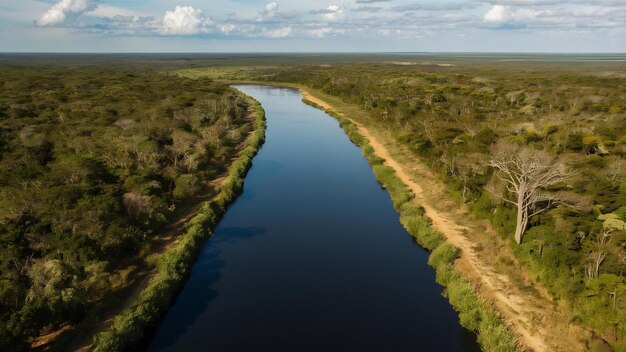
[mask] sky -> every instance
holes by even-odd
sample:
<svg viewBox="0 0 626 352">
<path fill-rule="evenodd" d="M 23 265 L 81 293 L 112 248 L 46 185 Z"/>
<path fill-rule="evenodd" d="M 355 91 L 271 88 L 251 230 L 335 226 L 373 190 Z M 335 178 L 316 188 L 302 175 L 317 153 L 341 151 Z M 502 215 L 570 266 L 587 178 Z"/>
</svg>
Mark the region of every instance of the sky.
<svg viewBox="0 0 626 352">
<path fill-rule="evenodd" d="M 322 0 L 203 0 L 0 0 L 0 52 L 566 52 L 626 52 L 626 0 Z"/>
</svg>

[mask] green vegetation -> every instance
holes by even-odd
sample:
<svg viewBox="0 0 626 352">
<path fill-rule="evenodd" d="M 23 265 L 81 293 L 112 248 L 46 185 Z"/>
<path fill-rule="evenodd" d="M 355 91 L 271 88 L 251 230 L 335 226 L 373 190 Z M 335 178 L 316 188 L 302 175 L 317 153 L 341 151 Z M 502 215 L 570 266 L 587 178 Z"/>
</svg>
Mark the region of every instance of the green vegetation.
<svg viewBox="0 0 626 352">
<path fill-rule="evenodd" d="M 540 282 L 570 313 L 573 320 L 581 323 L 610 344 L 615 350 L 626 350 L 626 234 L 623 215 L 626 203 L 626 88 L 623 84 L 624 68 L 613 62 L 571 62 L 560 66 L 553 62 L 513 62 L 490 60 L 476 61 L 451 59 L 452 65 L 441 66 L 434 63 L 417 63 L 409 66 L 384 62 L 282 67 L 271 74 L 267 68 L 259 69 L 258 77 L 262 80 L 303 84 L 352 104 L 366 113 L 362 122 L 386 131 L 432 169 L 446 184 L 452 197 L 468 206 L 476 217 L 488 219 L 503 238 L 508 238 L 519 263 L 529 270 L 532 279 Z M 504 149 L 511 151 L 507 156 L 520 156 L 524 161 L 545 161 L 544 169 L 557 174 L 557 180 L 540 183 L 534 191 L 524 193 L 531 201 L 524 204 L 527 218 L 522 217 L 516 226 L 524 232 L 514 241 L 517 208 L 508 201 L 515 201 L 517 192 L 504 176 L 507 171 L 519 172 L 519 168 L 494 170 L 494 161 L 509 163 L 511 159 L 497 158 Z M 388 171 L 376 166 L 378 176 L 387 177 Z M 411 223 L 404 218 L 403 222 L 420 228 L 420 223 Z M 395 187 L 392 183 L 389 188 L 393 195 Z"/>
<path fill-rule="evenodd" d="M 80 321 L 104 302 L 120 303 L 129 288 L 151 269 L 159 272 L 139 301 L 115 320 L 114 326 L 95 341 L 94 348 L 111 349 L 135 343 L 162 312 L 176 290 L 174 283 L 187 275 L 184 267 L 194 258 L 194 250 L 208 234 L 199 224 L 212 224 L 241 185 L 234 181 L 215 191 L 207 182 L 242 165 L 226 166 L 236 156 L 252 153 L 242 142 L 253 128 L 245 116 L 251 104 L 226 86 L 200 77 L 307 85 L 351 105 L 359 114 L 359 121 L 386 132 L 440 176 L 453 200 L 466 205 L 478 219 L 487 219 L 511 247 L 519 263 L 530 273 L 529 280 L 541 283 L 570 317 L 619 350 L 626 350 L 626 112 L 626 71 L 621 63 L 610 58 L 510 57 L 376 55 L 343 55 L 307 57 L 300 55 L 200 56 L 186 55 L 166 57 L 68 56 L 53 65 L 52 57 L 0 58 L 0 258 L 0 346 L 25 346 L 36 336 Z M 409 192 L 347 120 L 335 115 L 352 141 L 361 146 L 379 181 L 389 190 L 404 225 L 422 246 L 434 252 L 430 261 L 452 304 L 459 311 L 463 325 L 479 332 L 479 341 L 488 350 L 506 349 L 515 343 L 495 312 L 454 269 L 455 249 L 445 245 Z M 517 210 L 510 202 L 516 195 L 492 164 L 498 144 L 539 156 L 568 172 L 568 178 L 537 188 L 531 208 L 546 210 L 528 218 L 517 244 L 514 240 Z M 163 228 L 186 203 L 217 192 L 218 198 L 204 205 L 172 253 L 156 261 L 150 255 L 163 246 Z"/>
<path fill-rule="evenodd" d="M 142 341 L 146 330 L 154 327 L 158 320 L 169 307 L 172 300 L 180 287 L 181 282 L 185 280 L 194 261 L 204 242 L 226 210 L 228 205 L 238 196 L 243 189 L 244 178 L 258 149 L 264 141 L 265 131 L 264 111 L 257 102 L 255 107 L 257 119 L 255 133 L 248 137 L 238 158 L 231 166 L 227 177 L 220 188 L 218 195 L 211 200 L 203 204 L 198 214 L 185 225 L 187 230 L 180 242 L 159 259 L 157 271 L 134 304 L 116 317 L 112 327 L 108 330 L 97 335 L 91 348 L 95 351 L 122 351 Z"/>
<path fill-rule="evenodd" d="M 206 225 L 214 224 L 241 187 L 242 178 L 262 138 L 262 124 L 258 125 L 255 135 L 242 144 L 254 127 L 249 118 L 250 103 L 240 94 L 221 84 L 165 75 L 150 69 L 110 66 L 16 65 L 0 65 L 0 194 L 0 350 L 15 350 L 26 347 L 35 337 L 63 326 L 81 322 L 88 313 L 123 299 L 130 287 L 156 264 L 149 256 L 163 246 L 164 227 L 176 214 L 176 209 L 214 192 L 208 182 L 223 174 L 234 156 L 239 155 L 215 199 L 202 207 L 199 215 L 187 225 L 187 232 L 173 249 L 156 261 L 157 274 L 135 305 L 115 321 L 115 333 L 99 337 L 97 346 L 103 346 L 108 336 L 115 340 L 116 346 L 135 341 L 144 327 L 163 311 L 176 290 L 206 233 Z"/>
<path fill-rule="evenodd" d="M 495 309 L 477 294 L 476 289 L 454 269 L 453 263 L 458 258 L 460 250 L 454 246 L 445 242 L 444 236 L 432 228 L 430 221 L 425 215 L 422 207 L 411 202 L 413 194 L 396 175 L 393 169 L 383 164 L 383 160 L 374 155 L 373 150 L 366 139 L 358 133 L 355 125 L 342 116 L 327 110 L 327 112 L 339 120 L 341 126 L 352 141 L 361 147 L 364 155 L 372 167 L 377 180 L 387 189 L 391 196 L 395 208 L 399 211 L 402 224 L 421 246 L 432 251 L 428 262 L 436 271 L 437 282 L 446 287 L 444 294 L 459 313 L 461 323 L 464 327 L 477 333 L 479 342 L 483 350 L 491 352 L 509 352 L 518 350 L 516 338 L 508 329 Z M 303 102 L 319 108 L 315 103 L 305 100 Z"/>
</svg>

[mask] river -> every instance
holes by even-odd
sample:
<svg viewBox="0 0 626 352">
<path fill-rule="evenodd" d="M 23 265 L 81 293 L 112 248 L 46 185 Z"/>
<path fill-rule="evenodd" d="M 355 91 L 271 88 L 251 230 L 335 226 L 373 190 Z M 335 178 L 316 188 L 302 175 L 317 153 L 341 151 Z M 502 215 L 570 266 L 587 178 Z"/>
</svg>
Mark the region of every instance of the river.
<svg viewBox="0 0 626 352">
<path fill-rule="evenodd" d="M 246 178 L 243 193 L 229 209 L 205 245 L 183 289 L 157 330 L 148 348 L 154 351 L 480 351 L 475 335 L 460 326 L 457 315 L 441 294 L 442 288 L 435 281 L 434 272 L 427 264 L 427 252 L 418 246 L 401 225 L 388 193 L 380 187 L 359 148 L 352 144 L 334 119 L 322 111 L 304 104 L 298 91 L 284 88 L 244 85 L 237 88 L 258 100 L 265 109 L 268 124 L 266 140 Z"/>
</svg>

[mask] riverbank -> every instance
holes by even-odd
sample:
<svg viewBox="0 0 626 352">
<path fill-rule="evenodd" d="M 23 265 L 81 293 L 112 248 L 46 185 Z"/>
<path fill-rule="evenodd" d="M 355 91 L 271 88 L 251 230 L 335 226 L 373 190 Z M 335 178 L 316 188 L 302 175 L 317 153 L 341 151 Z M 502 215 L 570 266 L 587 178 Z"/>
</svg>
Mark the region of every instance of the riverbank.
<svg viewBox="0 0 626 352">
<path fill-rule="evenodd" d="M 255 127 L 253 132 L 244 141 L 238 156 L 230 166 L 226 178 L 222 181 L 217 194 L 210 200 L 201 205 L 197 214 L 184 225 L 185 232 L 176 243 L 169 248 L 158 260 L 156 272 L 131 306 L 116 316 L 111 325 L 104 331 L 96 335 L 90 349 L 96 351 L 116 351 L 125 350 L 142 343 L 166 311 L 187 277 L 192 266 L 205 240 L 212 235 L 212 230 L 226 211 L 228 207 L 242 191 L 245 176 L 252 164 L 252 160 L 264 142 L 266 125 L 264 111 L 260 104 L 250 97 L 251 114 L 254 114 Z"/>
<path fill-rule="evenodd" d="M 501 331 L 505 325 L 519 338 L 519 349 L 537 351 L 581 351 L 589 349 L 582 340 L 591 338 L 590 334 L 582 328 L 571 323 L 562 308 L 554 305 L 545 290 L 535 283 L 529 282 L 527 274 L 517 263 L 507 244 L 499 238 L 486 222 L 473 219 L 467 210 L 448 199 L 444 185 L 420 162 L 411 157 L 410 152 L 397 145 L 389 135 L 368 123 L 368 117 L 338 99 L 304 87 L 298 87 L 307 101 L 337 117 L 353 140 L 360 145 L 375 171 L 383 165 L 393 171 L 385 173 L 381 181 L 389 190 L 393 197 L 403 199 L 414 197 L 413 202 L 405 202 L 408 206 L 398 208 L 404 225 L 424 247 L 433 250 L 431 263 L 438 271 L 438 281 L 447 287 L 447 296 L 458 311 L 463 325 L 478 332 L 479 340 L 485 350 L 509 350 L 513 347 L 506 333 Z M 446 256 L 454 266 L 440 266 L 441 252 L 454 253 L 453 249 L 438 244 L 437 236 L 427 235 L 424 240 L 422 232 L 429 232 L 430 225 L 444 236 L 447 243 L 459 249 L 458 259 L 454 260 L 454 256 Z M 497 316 L 496 311 L 502 315 L 505 324 L 495 324 L 501 327 L 490 330 L 478 324 L 487 317 Z M 468 297 L 475 295 L 486 299 L 478 299 L 480 308 L 459 298 L 455 292 L 460 290 Z M 398 180 L 410 190 L 411 195 L 407 196 L 398 186 L 390 186 Z M 458 277 L 451 282 L 446 279 L 452 268 Z M 502 340 L 504 344 L 488 346 L 495 340 Z M 424 211 L 415 211 L 414 205 L 420 205 Z M 427 224 L 421 216 L 429 220 Z"/>
</svg>

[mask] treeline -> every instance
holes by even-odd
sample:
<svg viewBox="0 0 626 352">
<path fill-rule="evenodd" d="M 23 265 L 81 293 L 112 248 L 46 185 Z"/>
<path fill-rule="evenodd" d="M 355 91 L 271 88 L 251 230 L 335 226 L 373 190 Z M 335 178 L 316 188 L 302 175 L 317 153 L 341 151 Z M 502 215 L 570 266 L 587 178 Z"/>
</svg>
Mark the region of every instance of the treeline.
<svg viewBox="0 0 626 352">
<path fill-rule="evenodd" d="M 169 307 L 176 294 L 187 277 L 205 239 L 212 234 L 214 228 L 229 206 L 243 190 L 245 174 L 252 165 L 252 160 L 265 140 L 265 131 L 266 127 L 264 111 L 258 102 L 254 102 L 255 130 L 245 141 L 237 158 L 231 165 L 227 176 L 220 187 L 217 195 L 207 202 L 203 203 L 197 214 L 186 224 L 186 231 L 179 242 L 159 259 L 156 273 L 134 303 L 115 318 L 111 327 L 95 336 L 91 347 L 95 352 L 120 351 L 131 350 L 142 343 L 152 330 Z"/>
<path fill-rule="evenodd" d="M 13 66 L 6 64 L 0 67 L 0 221 L 0 350 L 14 350 L 26 347 L 33 338 L 67 324 L 80 323 L 87 311 L 130 285 L 140 271 L 147 268 L 146 259 L 155 245 L 155 241 L 182 202 L 193 200 L 198 195 L 212 192 L 209 181 L 222 174 L 254 126 L 248 117 L 249 103 L 227 86 L 205 80 L 200 81 L 162 74 L 153 70 L 90 66 L 65 66 L 59 65 Z"/>
<path fill-rule="evenodd" d="M 340 98 L 367 111 L 371 122 L 386 130 L 440 175 L 458 201 L 467 204 L 477 217 L 489 219 L 502 236 L 511 239 L 511 246 L 520 264 L 528 268 L 534 280 L 541 282 L 556 300 L 566 303 L 574 320 L 581 322 L 618 350 L 626 350 L 626 188 L 626 87 L 623 83 L 624 68 L 577 63 L 566 69 L 542 63 L 488 64 L 460 64 L 452 66 L 380 63 L 259 69 L 255 74 L 263 80 L 304 84 Z M 498 155 L 498 148 L 507 148 L 531 160 L 536 155 L 564 168 L 562 181 L 545 187 L 533 195 L 529 219 L 520 245 L 512 241 L 516 226 L 516 206 L 501 199 L 515 200 L 516 191 L 493 166 L 494 155 Z"/>
</svg>

